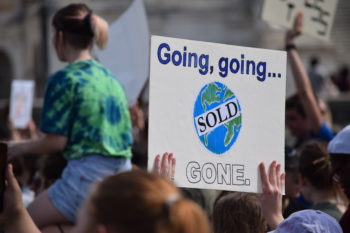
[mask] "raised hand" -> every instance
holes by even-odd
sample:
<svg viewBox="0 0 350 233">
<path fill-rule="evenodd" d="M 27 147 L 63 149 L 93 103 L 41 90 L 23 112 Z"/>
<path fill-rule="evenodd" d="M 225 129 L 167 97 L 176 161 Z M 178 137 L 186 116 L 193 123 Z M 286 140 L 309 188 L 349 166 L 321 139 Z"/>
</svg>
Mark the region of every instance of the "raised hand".
<svg viewBox="0 0 350 233">
<path fill-rule="evenodd" d="M 294 39 L 298 36 L 301 35 L 303 26 L 303 15 L 300 11 L 296 16 L 294 22 L 293 28 L 287 31 L 286 38 L 286 45 L 294 43 Z"/>
<path fill-rule="evenodd" d="M 262 185 L 261 205 L 262 211 L 265 218 L 270 227 L 276 228 L 278 224 L 284 220 L 282 213 L 282 196 L 284 188 L 285 174 L 280 171 L 281 166 L 274 161 L 270 165 L 269 170 L 267 174 L 264 164 L 262 162 L 259 166 L 260 174 Z"/>
<path fill-rule="evenodd" d="M 165 152 L 161 158 L 159 154 L 155 157 L 153 169 L 153 172 L 173 182 L 174 180 L 175 170 L 176 164 L 176 160 L 173 155 L 172 153 Z"/>
</svg>

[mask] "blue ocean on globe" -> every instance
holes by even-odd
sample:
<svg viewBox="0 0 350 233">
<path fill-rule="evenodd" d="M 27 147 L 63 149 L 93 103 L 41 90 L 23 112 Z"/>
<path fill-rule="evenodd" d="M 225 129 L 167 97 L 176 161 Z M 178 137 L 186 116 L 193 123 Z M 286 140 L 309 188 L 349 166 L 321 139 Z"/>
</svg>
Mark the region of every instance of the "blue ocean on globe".
<svg viewBox="0 0 350 233">
<path fill-rule="evenodd" d="M 211 82 L 213 83 L 206 84 L 200 91 L 195 102 L 194 107 L 194 123 L 197 134 L 200 140 L 207 149 L 216 154 L 222 154 L 229 150 L 236 141 L 242 126 L 242 118 L 241 107 L 238 100 L 233 92 L 225 85 L 219 82 Z M 195 121 L 196 117 L 212 109 L 235 98 L 238 106 L 238 115 L 233 119 L 216 128 L 212 131 L 200 136 L 197 130 L 197 126 Z"/>
</svg>

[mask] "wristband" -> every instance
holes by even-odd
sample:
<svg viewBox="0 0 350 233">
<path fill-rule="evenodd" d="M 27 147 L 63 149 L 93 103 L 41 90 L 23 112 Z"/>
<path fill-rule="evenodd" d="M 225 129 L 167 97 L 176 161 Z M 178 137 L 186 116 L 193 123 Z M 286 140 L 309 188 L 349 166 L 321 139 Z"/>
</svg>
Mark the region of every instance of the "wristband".
<svg viewBox="0 0 350 233">
<path fill-rule="evenodd" d="M 296 50 L 297 49 L 295 45 L 296 44 L 287 44 L 285 48 L 286 52 L 287 51 L 294 49 Z"/>
</svg>

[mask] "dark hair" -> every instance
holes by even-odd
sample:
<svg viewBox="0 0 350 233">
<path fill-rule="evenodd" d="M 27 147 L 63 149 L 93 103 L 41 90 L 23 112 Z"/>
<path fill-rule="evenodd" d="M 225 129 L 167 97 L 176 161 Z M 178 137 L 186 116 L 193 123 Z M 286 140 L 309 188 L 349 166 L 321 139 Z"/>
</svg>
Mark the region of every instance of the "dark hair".
<svg viewBox="0 0 350 233">
<path fill-rule="evenodd" d="M 314 56 L 312 58 L 311 56 L 310 63 L 311 67 L 315 67 L 319 64 L 319 60 L 318 57 Z"/>
<path fill-rule="evenodd" d="M 100 48 L 104 48 L 106 46 L 108 38 L 108 25 L 105 20 L 94 14 L 93 14 L 91 9 L 85 4 L 71 4 L 59 10 L 53 17 L 52 24 L 57 31 L 63 33 L 65 39 L 69 44 L 75 48 L 80 49 L 86 49 L 92 46 L 92 43 L 95 38 L 97 44 Z"/>
<path fill-rule="evenodd" d="M 341 183 L 345 193 L 348 199 L 350 199 L 350 180 L 349 169 L 348 169 L 350 162 L 350 154 L 331 154 L 332 168 L 333 172 L 339 176 L 338 178 L 340 183 Z"/>
<path fill-rule="evenodd" d="M 299 165 L 300 174 L 308 179 L 313 186 L 318 189 L 323 190 L 331 190 L 335 188 L 335 182 L 333 181 L 331 164 L 330 157 L 327 151 L 325 144 L 317 141 L 312 141 L 304 146 L 301 151 Z"/>
<path fill-rule="evenodd" d="M 223 195 L 219 195 L 215 202 L 214 206 L 213 215 L 213 219 L 214 233 L 225 233 L 229 232 L 250 233 L 264 233 L 268 230 L 267 228 L 267 224 L 262 214 L 260 201 L 258 195 L 250 193 L 230 192 L 229 193 L 225 192 Z"/>
<path fill-rule="evenodd" d="M 9 102 L 5 102 L 7 103 L 0 109 L 0 140 L 4 141 L 8 141 L 12 139 L 12 135 L 11 130 L 9 126 Z"/>
<path fill-rule="evenodd" d="M 343 65 L 339 70 L 339 75 L 343 77 L 347 77 L 349 74 L 349 68 L 345 65 Z"/>
<path fill-rule="evenodd" d="M 297 94 L 295 94 L 291 96 L 286 100 L 286 110 L 293 109 L 295 109 L 297 112 L 298 113 L 305 118 L 306 118 L 306 114 L 304 109 L 299 95 Z"/>
</svg>

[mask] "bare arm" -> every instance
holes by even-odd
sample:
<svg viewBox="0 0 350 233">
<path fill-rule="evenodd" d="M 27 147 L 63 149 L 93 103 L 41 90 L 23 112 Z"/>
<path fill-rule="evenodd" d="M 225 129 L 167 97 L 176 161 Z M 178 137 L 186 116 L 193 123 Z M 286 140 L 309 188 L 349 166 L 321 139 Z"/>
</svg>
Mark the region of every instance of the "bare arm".
<svg viewBox="0 0 350 233">
<path fill-rule="evenodd" d="M 296 49 L 290 49 L 287 51 L 290 60 L 295 84 L 302 103 L 307 117 L 310 122 L 312 132 L 316 133 L 320 130 L 323 121 L 321 112 L 317 101 L 314 95 L 310 80 L 307 73 L 305 68 Z M 302 14 L 298 14 L 295 20 L 294 28 L 288 31 L 286 35 L 286 45 L 290 45 L 294 44 L 294 39 L 301 34 L 302 22 Z"/>
<path fill-rule="evenodd" d="M 24 141 L 17 143 L 10 143 L 9 145 L 8 156 L 9 160 L 10 160 L 18 156 L 20 156 L 30 154 L 49 154 L 61 151 L 65 148 L 67 141 L 67 137 L 61 135 L 53 134 L 47 134 L 37 139 Z"/>
<path fill-rule="evenodd" d="M 4 224 L 4 228 L 5 232 L 10 233 L 40 233 L 39 229 L 36 226 L 25 208 L 22 203 L 21 191 L 17 181 L 13 173 L 12 167 L 10 164 L 7 169 L 6 179 L 7 181 L 7 185 L 6 190 L 4 196 L 4 212 L 1 217 L 1 220 Z"/>
</svg>

